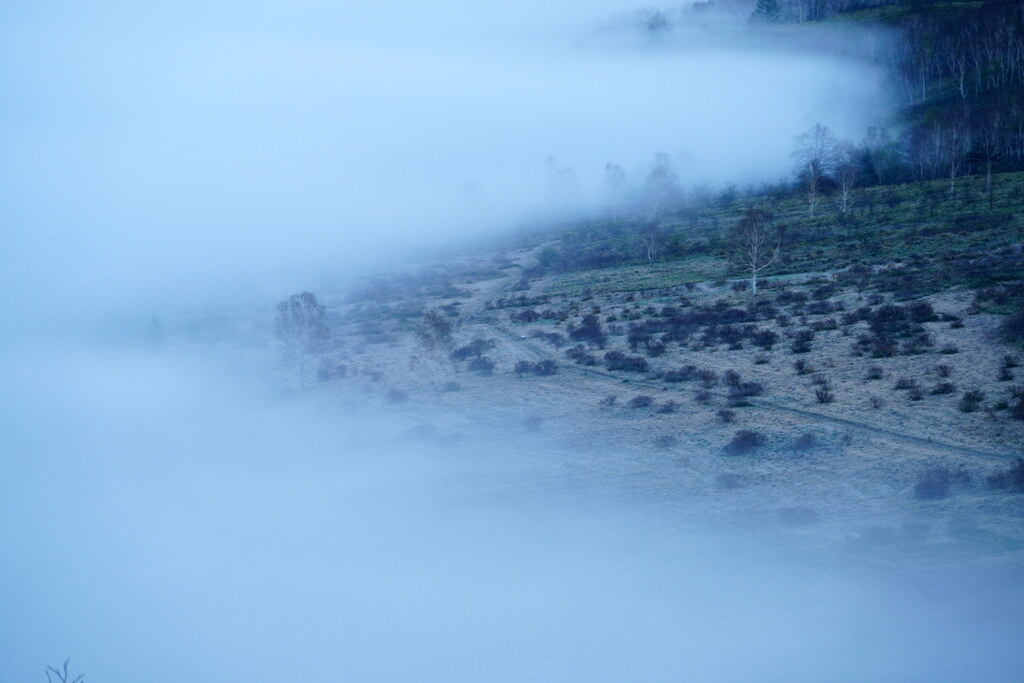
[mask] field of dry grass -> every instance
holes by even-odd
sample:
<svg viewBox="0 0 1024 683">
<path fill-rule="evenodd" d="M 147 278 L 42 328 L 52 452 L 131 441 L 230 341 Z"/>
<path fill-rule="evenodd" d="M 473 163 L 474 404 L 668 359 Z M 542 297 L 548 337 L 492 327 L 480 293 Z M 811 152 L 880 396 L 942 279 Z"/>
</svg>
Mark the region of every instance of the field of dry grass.
<svg viewBox="0 0 1024 683">
<path fill-rule="evenodd" d="M 487 259 L 460 266 L 442 288 L 417 286 L 372 301 L 338 298 L 330 307 L 336 344 L 313 389 L 335 406 L 386 413 L 397 435 L 464 452 L 498 442 L 529 460 L 541 485 L 630 497 L 669 516 L 763 529 L 823 549 L 858 552 L 866 549 L 895 563 L 907 558 L 975 555 L 980 563 L 1024 561 L 1024 497 L 989 484 L 988 477 L 1008 470 L 1024 452 L 1024 422 L 1012 413 L 1024 382 L 1024 368 L 1013 367 L 1023 354 L 998 339 L 999 316 L 982 312 L 972 291 L 955 289 L 907 303 L 859 291 L 831 274 L 780 277 L 753 303 L 749 291 L 725 281 L 683 277 L 672 286 L 668 267 L 655 274 L 656 287 L 640 290 L 622 288 L 620 273 L 543 276 L 524 282 L 519 273 L 531 265 L 535 249 L 503 254 L 497 268 Z M 447 354 L 427 354 L 415 334 L 424 309 L 438 309 L 454 322 L 453 348 L 483 341 L 456 361 Z M 894 347 L 878 349 L 869 338 L 883 309 L 903 315 L 913 303 L 919 324 L 904 320 Z M 606 338 L 604 347 L 571 339 L 585 315 L 595 315 Z M 609 369 L 608 352 L 643 361 L 643 372 Z M 715 314 L 747 310 L 752 322 L 715 322 Z M 554 374 L 536 373 L 528 368 L 547 359 L 557 365 Z M 711 313 L 707 323 L 688 326 L 687 312 Z M 775 341 L 770 345 L 754 343 L 751 327 Z M 657 332 L 645 339 L 633 326 L 646 322 Z M 798 352 L 799 331 L 813 330 L 813 338 Z M 980 392 L 968 413 L 963 408 L 965 392 Z M 732 440 L 748 430 L 749 448 Z M 578 345 L 575 362 L 565 352 Z"/>
</svg>

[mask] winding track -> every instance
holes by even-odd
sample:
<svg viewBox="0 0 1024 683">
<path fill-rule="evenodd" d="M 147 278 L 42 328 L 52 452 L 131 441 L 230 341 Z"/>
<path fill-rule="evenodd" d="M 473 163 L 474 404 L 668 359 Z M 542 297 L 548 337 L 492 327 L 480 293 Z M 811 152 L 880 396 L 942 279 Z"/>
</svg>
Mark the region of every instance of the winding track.
<svg viewBox="0 0 1024 683">
<path fill-rule="evenodd" d="M 905 445 L 910 445 L 972 458 L 979 458 L 1002 463 L 1015 461 L 1022 454 L 999 453 L 947 443 L 872 426 L 862 422 L 832 416 L 763 399 L 748 399 L 753 406 L 768 409 L 781 411 L 813 419 L 820 422 L 843 426 L 856 432 L 882 438 Z M 552 358 L 546 350 L 539 348 L 512 331 L 499 324 L 491 324 L 490 327 L 508 341 L 536 359 Z M 625 378 L 607 371 L 574 364 L 562 367 L 572 372 L 621 382 Z M 659 390 L 666 389 L 665 384 L 642 378 L 629 378 L 630 384 Z M 725 398 L 724 394 L 712 392 L 717 398 Z"/>
</svg>

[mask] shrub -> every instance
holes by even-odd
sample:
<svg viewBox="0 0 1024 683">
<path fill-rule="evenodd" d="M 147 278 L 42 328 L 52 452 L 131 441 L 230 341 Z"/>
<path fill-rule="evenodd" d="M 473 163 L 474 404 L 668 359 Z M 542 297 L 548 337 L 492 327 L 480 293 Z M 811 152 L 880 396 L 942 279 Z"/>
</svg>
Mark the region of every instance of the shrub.
<svg viewBox="0 0 1024 683">
<path fill-rule="evenodd" d="M 871 380 L 877 380 L 882 379 L 884 375 L 882 366 L 874 365 L 869 367 L 868 371 L 866 375 L 866 379 Z"/>
<path fill-rule="evenodd" d="M 829 404 L 835 402 L 835 396 L 828 386 L 824 386 L 815 390 L 815 396 L 818 403 L 823 404 Z"/>
<path fill-rule="evenodd" d="M 805 432 L 798 437 L 794 442 L 793 446 L 795 450 L 808 450 L 812 448 L 816 445 L 816 438 L 814 434 L 809 432 Z"/>
<path fill-rule="evenodd" d="M 1016 344 L 1024 343 L 1024 313 L 1019 313 L 1007 317 L 1000 325 L 999 330 L 1004 340 L 1009 343 Z"/>
<path fill-rule="evenodd" d="M 587 352 L 586 348 L 581 344 L 572 347 L 566 351 L 566 355 L 572 360 L 578 364 L 586 366 L 596 366 L 599 362 L 596 356 Z"/>
<path fill-rule="evenodd" d="M 908 390 L 918 386 L 917 381 L 905 376 L 901 376 L 903 377 L 898 378 L 894 386 L 894 389 L 899 390 Z"/>
<path fill-rule="evenodd" d="M 651 406 L 655 401 L 652 397 L 645 395 L 637 395 L 628 402 L 628 406 L 631 408 L 642 408 Z"/>
<path fill-rule="evenodd" d="M 574 341 L 586 343 L 597 348 L 603 349 L 607 343 L 607 336 L 602 328 L 600 321 L 596 315 L 592 314 L 583 317 L 579 326 L 569 327 L 569 336 Z"/>
<path fill-rule="evenodd" d="M 524 375 L 532 373 L 535 365 L 533 362 L 526 360 L 519 360 L 514 367 L 514 371 L 520 378 Z"/>
<path fill-rule="evenodd" d="M 807 329 L 796 331 L 793 337 L 793 341 L 791 345 L 792 352 L 799 354 L 811 352 L 811 341 L 813 341 L 815 334 L 813 330 Z"/>
<path fill-rule="evenodd" d="M 945 344 L 940 350 L 940 354 L 950 355 L 958 353 L 959 351 L 958 347 L 954 344 Z"/>
<path fill-rule="evenodd" d="M 1002 489 L 1024 493 L 1024 458 L 1018 458 L 1015 464 L 1005 471 L 999 472 L 989 476 L 987 480 L 988 485 L 994 489 Z"/>
<path fill-rule="evenodd" d="M 1010 408 L 1010 417 L 1015 420 L 1024 421 L 1024 397 L 1022 397 L 1017 399 L 1015 403 Z"/>
<path fill-rule="evenodd" d="M 924 394 L 920 386 L 913 386 L 908 392 L 908 399 L 911 401 L 919 401 L 924 398 Z"/>
<path fill-rule="evenodd" d="M 805 375 L 814 372 L 814 368 L 808 363 L 805 360 L 801 359 L 794 362 L 794 368 L 798 375 Z"/>
<path fill-rule="evenodd" d="M 952 367 L 947 364 L 940 364 L 936 366 L 936 371 L 939 377 L 946 378 L 950 376 L 952 372 Z"/>
<path fill-rule="evenodd" d="M 874 409 L 879 409 L 885 406 L 885 402 L 881 397 L 875 396 L 871 396 L 869 400 L 870 405 Z"/>
<path fill-rule="evenodd" d="M 473 340 L 469 344 L 456 348 L 451 354 L 452 360 L 465 360 L 472 357 L 477 358 L 481 357 L 484 352 L 493 348 L 496 343 L 492 340 L 478 339 Z"/>
<path fill-rule="evenodd" d="M 708 403 L 713 399 L 712 395 L 710 391 L 706 389 L 699 389 L 695 394 L 695 401 L 700 404 L 704 405 Z"/>
<path fill-rule="evenodd" d="M 717 413 L 720 420 L 724 423 L 731 423 L 735 421 L 736 414 L 735 411 L 728 409 L 720 409 Z"/>
<path fill-rule="evenodd" d="M 754 359 L 754 364 L 759 365 L 768 364 L 770 360 L 766 354 L 758 354 Z"/>
<path fill-rule="evenodd" d="M 473 359 L 468 365 L 468 369 L 479 373 L 484 376 L 488 376 L 492 375 L 496 364 L 493 360 L 486 356 L 481 356 Z"/>
<path fill-rule="evenodd" d="M 1018 356 L 1014 354 L 1008 354 L 1003 357 L 1003 368 L 1015 368 L 1020 366 L 1020 360 Z"/>
<path fill-rule="evenodd" d="M 658 406 L 656 413 L 666 414 L 675 412 L 677 405 L 675 401 L 670 400 Z"/>
<path fill-rule="evenodd" d="M 395 404 L 402 403 L 408 400 L 408 393 L 398 388 L 391 388 L 386 394 L 386 400 L 390 403 Z"/>
<path fill-rule="evenodd" d="M 717 383 L 718 377 L 715 371 L 708 369 L 705 369 L 698 371 L 697 376 L 701 383 L 705 388 L 709 388 L 713 386 Z"/>
<path fill-rule="evenodd" d="M 997 378 L 998 381 L 1011 381 L 1015 378 L 1010 368 L 1004 366 L 1000 368 Z"/>
<path fill-rule="evenodd" d="M 979 390 L 966 390 L 958 403 L 958 408 L 961 412 L 970 413 L 977 411 L 986 394 Z"/>
<path fill-rule="evenodd" d="M 603 408 L 610 408 L 615 406 L 617 402 L 617 396 L 613 395 L 609 395 L 599 400 L 599 406 Z"/>
<path fill-rule="evenodd" d="M 759 432 L 748 430 L 741 430 L 736 432 L 734 436 L 725 449 L 728 454 L 735 455 L 739 455 L 744 454 L 764 445 L 765 441 L 764 435 Z"/>
<path fill-rule="evenodd" d="M 733 370 L 727 370 L 724 376 L 724 381 L 726 385 L 730 387 L 734 387 L 740 384 L 741 380 L 741 376 L 737 371 Z"/>
<path fill-rule="evenodd" d="M 696 378 L 698 374 L 698 369 L 693 365 L 688 365 L 676 370 L 671 370 L 666 372 L 662 375 L 662 379 L 667 382 L 683 382 L 690 381 Z"/>
<path fill-rule="evenodd" d="M 952 476 L 949 468 L 937 466 L 926 469 L 919 474 L 914 487 L 914 497 L 919 500 L 932 500 L 945 498 L 949 495 L 951 486 Z"/>
<path fill-rule="evenodd" d="M 778 335 L 773 331 L 765 329 L 758 329 L 753 336 L 753 343 L 765 350 L 771 350 L 774 345 L 778 340 Z"/>
<path fill-rule="evenodd" d="M 607 369 L 611 371 L 647 372 L 649 369 L 649 364 L 647 360 L 640 356 L 630 356 L 620 351 L 610 351 L 606 353 L 604 358 Z"/>
<path fill-rule="evenodd" d="M 542 376 L 549 376 L 557 373 L 557 365 L 554 360 L 546 359 L 534 364 L 532 370 L 535 375 Z"/>
<path fill-rule="evenodd" d="M 933 388 L 930 393 L 934 395 L 942 395 L 954 393 L 956 387 L 952 382 L 939 382 Z"/>
</svg>

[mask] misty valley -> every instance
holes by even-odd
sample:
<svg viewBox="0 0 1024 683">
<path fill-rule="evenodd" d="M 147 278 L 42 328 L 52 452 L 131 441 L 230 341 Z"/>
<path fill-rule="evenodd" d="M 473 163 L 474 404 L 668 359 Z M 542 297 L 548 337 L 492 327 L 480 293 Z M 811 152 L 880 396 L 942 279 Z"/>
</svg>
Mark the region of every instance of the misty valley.
<svg viewBox="0 0 1024 683">
<path fill-rule="evenodd" d="M 0 340 L 0 681 L 80 683 L 148 681 L 1019 681 L 1024 665 L 1024 20 L 1020 1 L 720 0 L 643 7 L 621 2 L 496 3 L 470 11 L 456 4 L 280 3 L 163 6 L 109 1 L 88 8 L 60 1 L 3 10 L 2 188 L 4 332 Z"/>
</svg>

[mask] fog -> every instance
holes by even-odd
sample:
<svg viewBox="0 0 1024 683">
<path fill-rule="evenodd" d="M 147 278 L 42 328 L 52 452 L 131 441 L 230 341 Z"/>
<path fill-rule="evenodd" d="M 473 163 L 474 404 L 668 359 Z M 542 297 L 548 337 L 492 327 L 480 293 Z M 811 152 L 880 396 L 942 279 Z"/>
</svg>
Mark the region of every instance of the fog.
<svg viewBox="0 0 1024 683">
<path fill-rule="evenodd" d="M 509 447 L 507 435 L 472 433 L 439 449 L 402 435 L 387 415 L 279 393 L 228 363 L 191 352 L 98 348 L 21 354 L 22 364 L 3 375 L 4 476 L 0 485 L 0 538 L 3 550 L 0 673 L 8 681 L 42 680 L 42 665 L 72 656 L 72 671 L 87 672 L 86 681 L 442 680 L 446 681 L 797 680 L 1013 680 L 1022 662 L 1010 609 L 1015 591 L 995 582 L 982 592 L 963 576 L 932 577 L 928 583 L 864 571 L 812 552 L 795 551 L 752 532 L 717 533 L 714 528 L 675 521 L 570 475 L 563 465 L 577 453 Z"/>
<path fill-rule="evenodd" d="M 736 26 L 705 41 L 695 29 L 658 42 L 631 31 L 634 7 L 621 2 L 333 3 L 306 0 L 287 3 L 9 3 L 0 8 L 0 222 L 0 286 L 6 317 L 0 348 L 0 681 L 35 681 L 66 657 L 88 683 L 139 681 L 722 681 L 1012 680 L 1021 665 L 1011 585 L 947 573 L 887 573 L 746 527 L 727 529 L 628 492 L 616 480 L 577 469 L 581 457 L 614 461 L 614 452 L 581 454 L 563 445 L 525 447 L 505 428 L 518 408 L 486 405 L 443 438 L 421 438 L 379 407 L 288 389 L 264 325 L 272 303 L 294 291 L 327 283 L 339 294 L 351 275 L 382 267 L 420 247 L 507 233 L 557 209 L 584 212 L 601 205 L 602 168 L 616 161 L 639 183 L 656 152 L 670 153 L 683 184 L 768 181 L 789 174 L 791 137 L 819 120 L 854 138 L 886 105 L 880 75 L 860 65 L 819 54 L 765 48 Z M 181 320 L 198 310 L 250 317 L 241 334 L 208 345 L 173 334 Z M 570 202 L 550 195 L 544 164 L 550 156 L 576 173 L 581 194 Z M 142 323 L 157 312 L 172 331 L 161 349 L 136 344 Z"/>
<path fill-rule="evenodd" d="M 685 188 L 704 182 L 758 183 L 789 175 L 792 137 L 819 120 L 856 139 L 885 107 L 880 74 L 855 63 L 817 54 L 756 46 L 744 28 L 703 39 L 694 31 L 663 41 L 646 40 L 630 21 L 634 7 L 623 3 L 566 1 L 540 4 L 504 2 L 471 9 L 460 3 L 401 3 L 385 8 L 367 3 L 175 3 L 172 8 L 142 3 L 30 3 L 3 8 L 0 84 L 5 93 L 0 122 L 3 150 L 0 216 L 6 226 L 3 253 L 4 290 L 27 288 L 80 313 L 138 304 L 147 297 L 197 297 L 225 287 L 266 285 L 266 296 L 307 285 L 311 271 L 336 273 L 392 257 L 397 248 L 502 232 L 562 202 L 576 208 L 601 204 L 605 163 L 616 162 L 640 185 L 655 153 L 670 154 Z M 579 197 L 551 197 L 544 165 L 551 156 L 579 178 Z"/>
</svg>

